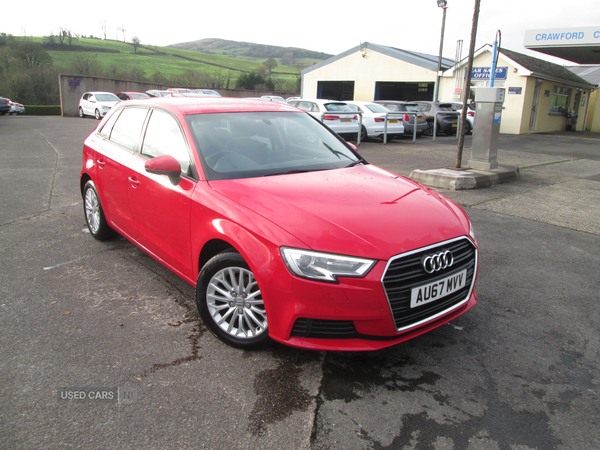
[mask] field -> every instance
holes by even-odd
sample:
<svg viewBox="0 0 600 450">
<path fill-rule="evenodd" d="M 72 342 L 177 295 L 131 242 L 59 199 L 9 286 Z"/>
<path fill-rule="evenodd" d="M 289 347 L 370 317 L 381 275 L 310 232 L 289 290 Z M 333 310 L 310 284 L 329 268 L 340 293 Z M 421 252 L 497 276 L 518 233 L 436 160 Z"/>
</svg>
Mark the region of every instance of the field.
<svg viewBox="0 0 600 450">
<path fill-rule="evenodd" d="M 167 77 L 184 74 L 188 71 L 203 71 L 222 78 L 237 78 L 241 73 L 250 72 L 257 69 L 263 61 L 236 58 L 227 56 L 166 47 L 139 45 L 136 52 L 132 44 L 111 40 L 104 40 L 88 38 L 75 38 L 70 48 L 69 44 L 49 46 L 45 48 L 52 57 L 55 65 L 68 69 L 77 58 L 95 58 L 105 70 L 115 66 L 122 70 L 135 68 L 144 72 L 145 76 L 149 78 L 157 72 Z M 295 79 L 300 73 L 301 68 L 279 65 L 272 71 L 272 76 L 282 79 Z M 48 37 L 35 37 L 34 40 L 43 44 L 48 44 Z"/>
</svg>

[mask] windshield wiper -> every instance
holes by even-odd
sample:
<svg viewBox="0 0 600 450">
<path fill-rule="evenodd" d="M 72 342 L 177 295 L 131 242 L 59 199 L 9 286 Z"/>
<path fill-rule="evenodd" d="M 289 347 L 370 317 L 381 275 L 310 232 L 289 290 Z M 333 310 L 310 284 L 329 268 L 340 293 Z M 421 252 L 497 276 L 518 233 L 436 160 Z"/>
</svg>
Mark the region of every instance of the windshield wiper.
<svg viewBox="0 0 600 450">
<path fill-rule="evenodd" d="M 313 172 L 323 170 L 329 170 L 327 169 L 292 169 L 292 170 L 281 172 L 265 174 L 263 177 L 270 176 L 284 175 L 291 174 L 296 174 L 309 172 Z"/>
<path fill-rule="evenodd" d="M 355 166 L 364 164 L 364 161 L 362 160 L 358 160 L 354 161 L 347 166 L 345 167 L 348 168 L 353 167 Z"/>
</svg>

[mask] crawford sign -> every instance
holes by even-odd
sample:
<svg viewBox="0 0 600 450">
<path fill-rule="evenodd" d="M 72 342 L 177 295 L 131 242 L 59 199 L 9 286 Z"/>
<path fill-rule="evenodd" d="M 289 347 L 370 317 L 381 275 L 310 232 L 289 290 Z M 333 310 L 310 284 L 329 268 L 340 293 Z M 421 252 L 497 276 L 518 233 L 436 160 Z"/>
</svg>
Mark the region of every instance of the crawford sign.
<svg viewBox="0 0 600 450">
<path fill-rule="evenodd" d="M 564 46 L 583 45 L 596 45 L 600 44 L 600 26 L 596 27 L 585 27 L 553 29 L 526 30 L 524 44 L 526 48 L 545 47 L 550 45 L 555 46 L 566 45 Z"/>
</svg>

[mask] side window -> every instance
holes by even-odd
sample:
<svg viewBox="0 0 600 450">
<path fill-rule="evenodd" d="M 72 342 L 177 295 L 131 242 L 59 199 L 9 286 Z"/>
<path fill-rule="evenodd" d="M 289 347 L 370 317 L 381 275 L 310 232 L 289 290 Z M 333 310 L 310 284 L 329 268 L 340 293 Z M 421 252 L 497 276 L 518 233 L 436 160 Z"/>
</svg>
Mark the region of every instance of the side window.
<svg viewBox="0 0 600 450">
<path fill-rule="evenodd" d="M 110 139 L 111 132 L 116 121 L 119 116 L 119 111 L 117 111 L 110 116 L 102 128 L 98 133 L 101 136 L 107 139 Z"/>
<path fill-rule="evenodd" d="M 144 121 L 147 113 L 147 108 L 124 108 L 113 127 L 112 132 L 110 136 L 110 140 L 130 150 L 135 150 L 136 145 L 139 140 Z"/>
<path fill-rule="evenodd" d="M 90 94 L 86 93 L 87 94 L 84 94 L 83 98 L 84 100 L 89 101 Z"/>
<path fill-rule="evenodd" d="M 181 164 L 182 173 L 190 175 L 190 159 L 187 145 L 181 130 L 175 118 L 166 112 L 158 110 L 154 110 L 149 120 L 142 148 L 141 153 L 152 158 L 164 155 L 171 155 Z"/>
</svg>

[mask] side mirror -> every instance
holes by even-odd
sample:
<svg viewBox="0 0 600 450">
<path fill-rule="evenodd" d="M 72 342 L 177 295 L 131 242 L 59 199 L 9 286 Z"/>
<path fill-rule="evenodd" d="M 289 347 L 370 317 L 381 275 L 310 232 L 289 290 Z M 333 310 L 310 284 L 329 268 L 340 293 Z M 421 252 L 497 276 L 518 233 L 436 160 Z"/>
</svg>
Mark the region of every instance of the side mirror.
<svg viewBox="0 0 600 450">
<path fill-rule="evenodd" d="M 145 164 L 145 170 L 150 173 L 160 175 L 165 175 L 169 177 L 172 182 L 179 179 L 181 175 L 181 165 L 173 156 L 169 155 L 162 155 L 149 160 Z"/>
</svg>

